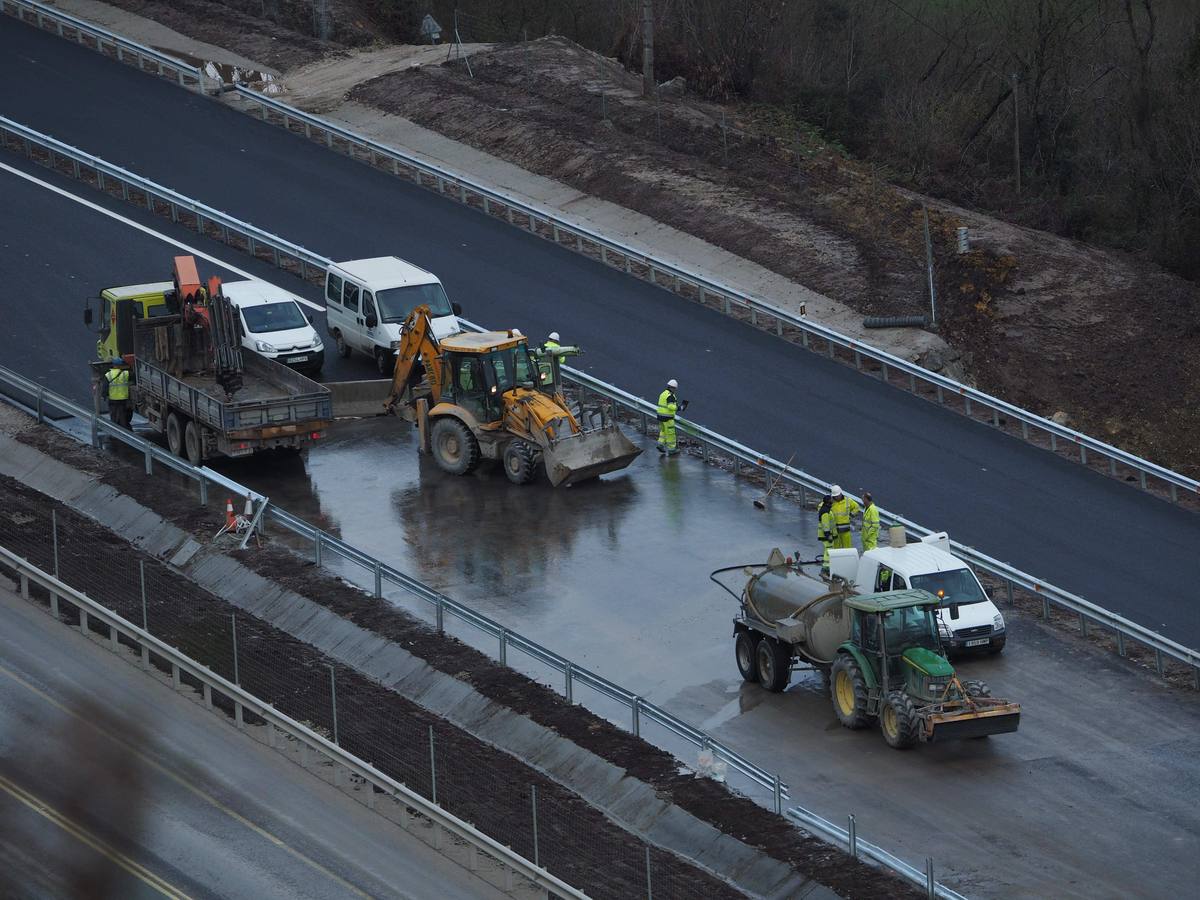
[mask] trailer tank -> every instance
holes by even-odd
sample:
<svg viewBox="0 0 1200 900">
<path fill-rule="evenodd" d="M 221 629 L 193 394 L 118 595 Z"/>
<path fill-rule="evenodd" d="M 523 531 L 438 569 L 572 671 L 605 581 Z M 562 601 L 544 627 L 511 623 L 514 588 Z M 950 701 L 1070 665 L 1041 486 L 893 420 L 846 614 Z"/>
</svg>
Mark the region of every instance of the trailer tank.
<svg viewBox="0 0 1200 900">
<path fill-rule="evenodd" d="M 781 640 L 792 645 L 796 653 L 816 666 L 828 666 L 834 661 L 838 647 L 850 637 L 851 616 L 846 613 L 842 602 L 851 595 L 850 589 L 841 581 L 830 582 L 806 573 L 797 566 L 770 566 L 749 578 L 742 596 L 745 618 L 755 621 L 761 630 L 772 632 Z"/>
</svg>

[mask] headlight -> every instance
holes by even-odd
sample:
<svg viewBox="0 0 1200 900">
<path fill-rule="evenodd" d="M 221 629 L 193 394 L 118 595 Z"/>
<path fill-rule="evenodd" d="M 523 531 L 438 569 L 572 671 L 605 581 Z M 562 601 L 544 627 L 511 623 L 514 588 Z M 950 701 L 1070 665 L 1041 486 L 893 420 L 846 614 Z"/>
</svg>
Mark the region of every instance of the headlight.
<svg viewBox="0 0 1200 900">
<path fill-rule="evenodd" d="M 993 631 L 1002 631 L 1005 627 L 1003 615 L 998 613 L 993 618 Z"/>
<path fill-rule="evenodd" d="M 259 341 L 255 340 L 255 346 L 258 351 L 271 353 L 276 352 L 276 348 L 271 344 L 264 341 Z"/>
<path fill-rule="evenodd" d="M 313 349 L 323 349 L 323 344 L 322 340 L 319 335 L 314 332 L 312 344 Z"/>
</svg>

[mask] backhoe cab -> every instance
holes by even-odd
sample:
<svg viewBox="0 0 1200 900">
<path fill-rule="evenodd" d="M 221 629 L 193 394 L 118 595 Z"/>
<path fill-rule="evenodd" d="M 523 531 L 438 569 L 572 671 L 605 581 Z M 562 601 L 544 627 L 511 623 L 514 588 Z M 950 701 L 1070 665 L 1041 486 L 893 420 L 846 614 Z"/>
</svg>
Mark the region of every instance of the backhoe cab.
<svg viewBox="0 0 1200 900">
<path fill-rule="evenodd" d="M 561 348 L 558 353 L 533 354 L 525 337 L 516 331 L 455 334 L 439 341 L 434 335 L 430 309 L 421 305 L 412 311 L 404 325 L 386 409 L 418 422 L 423 450 L 431 452 L 440 467 L 451 474 L 468 474 L 485 458 L 502 460 L 506 476 L 517 485 L 531 481 L 542 465 L 553 485 L 571 484 L 624 468 L 642 452 L 612 422 L 586 431 L 570 410 L 559 388 L 559 359 L 576 348 Z"/>
<path fill-rule="evenodd" d="M 966 739 L 1016 731 L 1019 725 L 1020 705 L 993 697 L 984 681 L 962 681 L 941 651 L 935 614 L 939 598 L 922 590 L 907 590 L 848 597 L 843 604 L 852 617 L 850 639 L 840 646 L 830 672 L 833 707 L 843 726 L 853 729 L 864 728 L 877 720 L 887 744 L 900 750 L 921 741 Z"/>
</svg>

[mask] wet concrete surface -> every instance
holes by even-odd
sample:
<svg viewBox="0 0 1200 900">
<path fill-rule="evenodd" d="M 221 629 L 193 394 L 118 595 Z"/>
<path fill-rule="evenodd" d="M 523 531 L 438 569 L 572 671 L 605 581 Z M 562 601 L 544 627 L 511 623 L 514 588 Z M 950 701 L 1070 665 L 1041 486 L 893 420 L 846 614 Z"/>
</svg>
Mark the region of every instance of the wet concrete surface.
<svg viewBox="0 0 1200 900">
<path fill-rule="evenodd" d="M 390 418 L 338 423 L 329 441 L 306 456 L 225 463 L 222 470 L 304 518 L 708 731 L 791 785 L 792 800 L 839 823 L 855 812 L 861 834 L 918 863 L 932 853 L 942 878 L 974 897 L 1080 897 L 1177 896 L 1199 877 L 1200 699 L 1156 685 L 1118 662 L 1009 614 L 1011 637 L 1003 657 L 963 659 L 959 667 L 1024 706 L 1020 732 L 977 741 L 925 746 L 904 754 L 887 748 L 877 730 L 853 733 L 839 727 L 817 673 L 797 673 L 788 692 L 776 696 L 741 681 L 734 664 L 731 631 L 734 601 L 707 579 L 717 566 L 763 561 L 772 546 L 816 554 L 812 516 L 781 500 L 764 513 L 751 507 L 760 491 L 690 457 L 662 458 L 651 447 L 625 472 L 569 489 L 510 485 L 496 466 L 463 478 L 446 475 L 416 451 L 411 426 Z M 620 723 L 627 713 L 589 695 L 586 705 Z M 494 644 L 463 627 L 447 629 L 494 654 Z M 355 566 L 333 565 L 369 591 L 372 579 Z M 655 732 L 650 737 L 690 760 L 696 752 Z M 528 673 L 556 684 L 560 676 L 517 662 Z M 428 616 L 411 598 L 393 591 L 396 604 Z"/>
</svg>

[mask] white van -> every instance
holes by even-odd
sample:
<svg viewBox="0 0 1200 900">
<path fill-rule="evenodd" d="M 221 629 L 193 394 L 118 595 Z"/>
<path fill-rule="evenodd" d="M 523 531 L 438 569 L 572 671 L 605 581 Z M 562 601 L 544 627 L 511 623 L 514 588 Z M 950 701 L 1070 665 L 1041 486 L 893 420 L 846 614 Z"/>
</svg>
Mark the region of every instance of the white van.
<svg viewBox="0 0 1200 900">
<path fill-rule="evenodd" d="M 462 330 L 456 317 L 462 309 L 449 301 L 442 285 L 436 276 L 396 257 L 391 256 L 335 263 L 327 270 L 326 285 L 327 327 L 340 356 L 347 357 L 355 350 L 374 358 L 381 375 L 391 375 L 395 364 L 394 356 L 400 341 L 400 328 L 414 307 L 424 304 L 430 307 L 434 332 L 439 340 Z"/>
<path fill-rule="evenodd" d="M 950 542 L 946 532 L 930 534 L 915 542 L 906 542 L 901 531 L 895 540 L 859 555 L 856 549 L 830 550 L 830 571 L 852 585 L 859 594 L 911 588 L 924 590 L 938 597 L 941 602 L 937 611 L 941 641 L 946 652 L 985 651 L 995 655 L 1003 651 L 1007 638 L 1004 618 L 969 567 L 950 552 Z"/>
<path fill-rule="evenodd" d="M 324 346 L 321 338 L 293 294 L 265 282 L 249 280 L 223 283 L 222 291 L 239 313 L 243 347 L 275 361 L 313 375 L 320 372 L 324 359 Z"/>
</svg>

